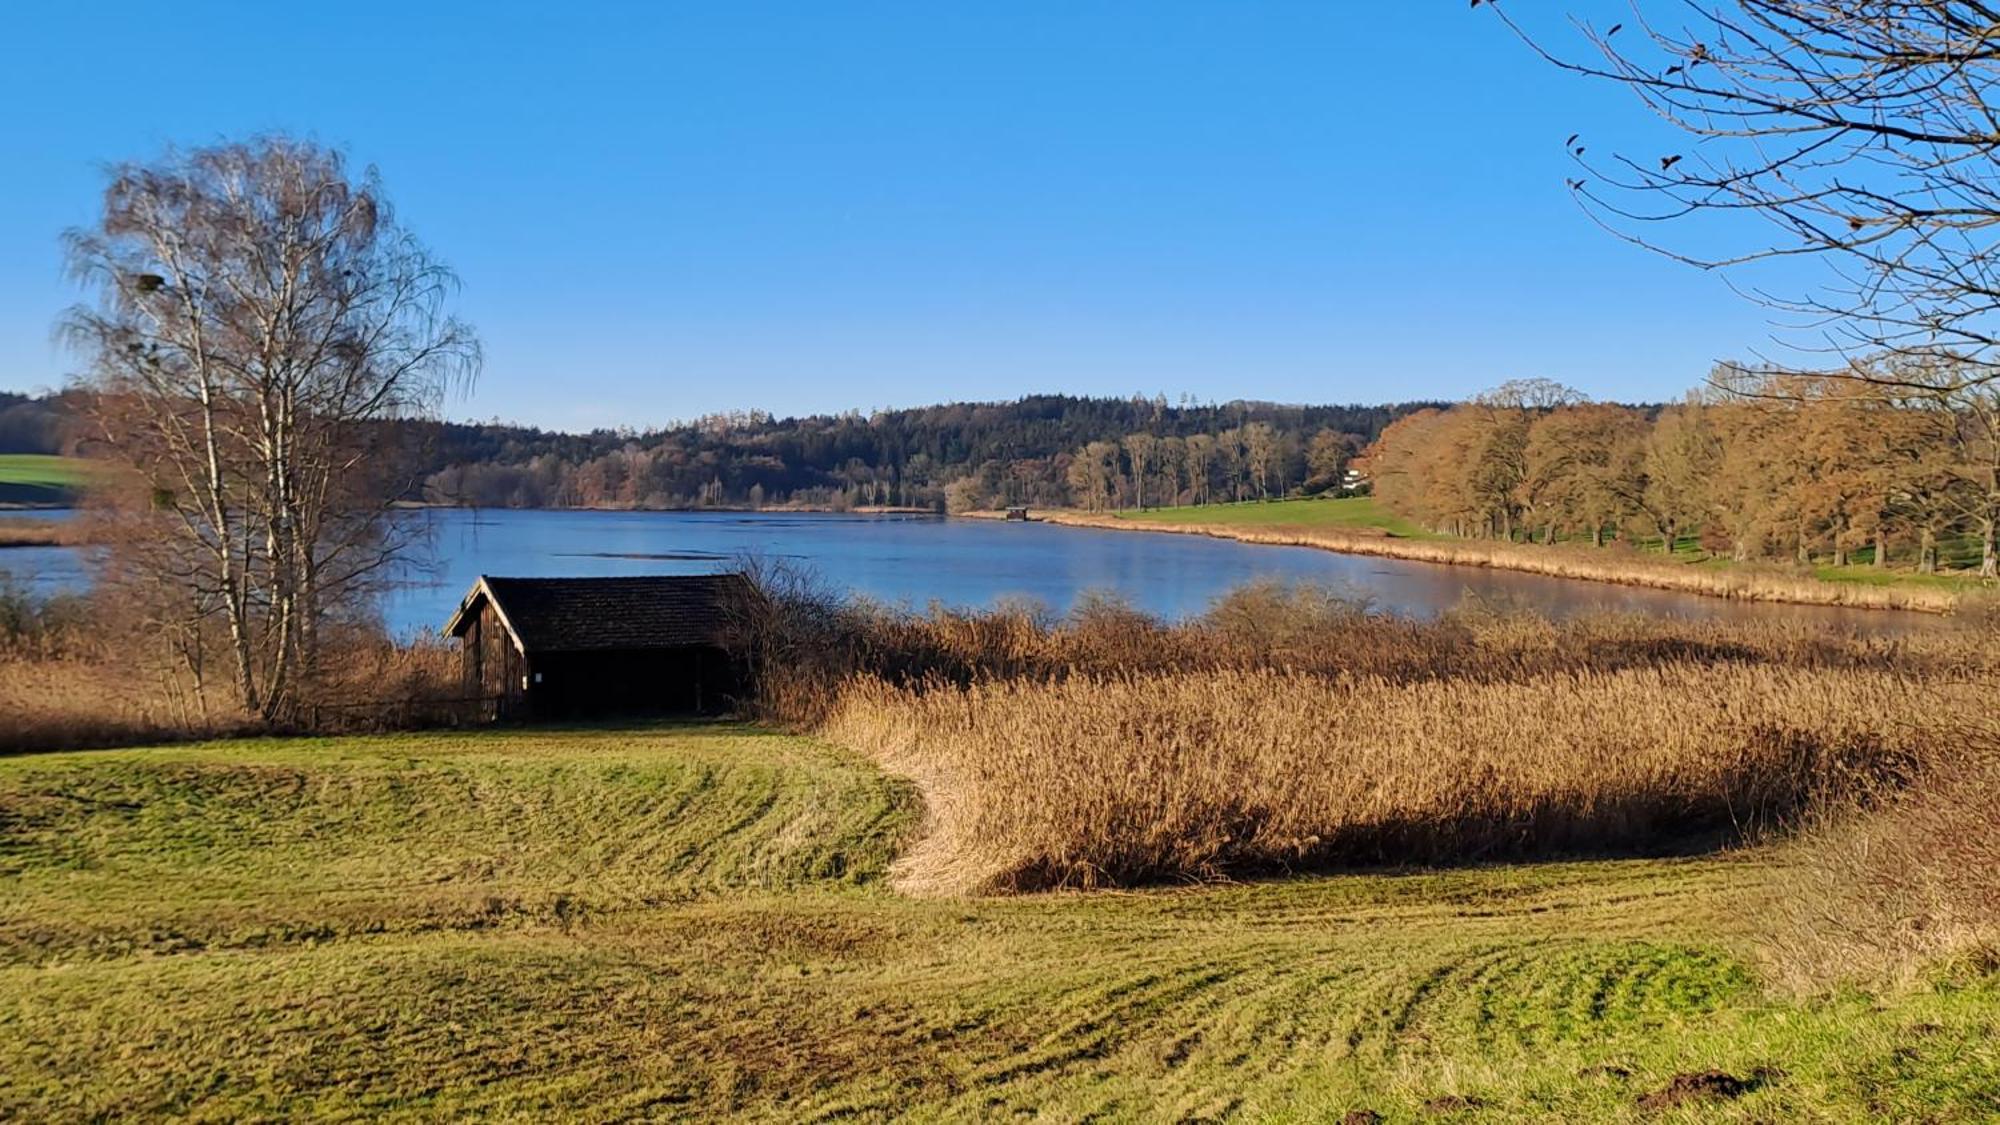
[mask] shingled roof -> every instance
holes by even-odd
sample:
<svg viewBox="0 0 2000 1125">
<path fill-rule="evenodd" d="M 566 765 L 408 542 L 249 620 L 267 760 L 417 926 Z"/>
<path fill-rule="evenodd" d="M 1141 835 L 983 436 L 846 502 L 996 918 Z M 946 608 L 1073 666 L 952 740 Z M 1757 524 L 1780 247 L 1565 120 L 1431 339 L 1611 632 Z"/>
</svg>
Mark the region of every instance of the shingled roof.
<svg viewBox="0 0 2000 1125">
<path fill-rule="evenodd" d="M 480 605 L 489 598 L 523 653 L 658 649 L 722 643 L 737 611 L 760 595 L 742 574 L 704 575 L 585 578 L 512 578 L 481 576 L 443 631 L 445 635 L 458 636 L 478 617 Z"/>
</svg>

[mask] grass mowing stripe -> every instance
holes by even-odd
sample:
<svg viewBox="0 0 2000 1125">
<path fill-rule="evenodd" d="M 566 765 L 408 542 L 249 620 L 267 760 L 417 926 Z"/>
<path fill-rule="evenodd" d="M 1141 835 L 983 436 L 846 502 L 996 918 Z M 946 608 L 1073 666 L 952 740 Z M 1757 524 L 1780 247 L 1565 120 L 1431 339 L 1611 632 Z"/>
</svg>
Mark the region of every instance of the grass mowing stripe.
<svg viewBox="0 0 2000 1125">
<path fill-rule="evenodd" d="M 1734 936 L 1767 869 L 1756 857 L 1539 864 L 1097 895 L 922 901 L 891 895 L 880 878 L 917 818 L 907 789 L 828 746 L 724 726 L 242 743 L 0 761 L 0 1118 L 65 1120 L 104 1116 L 673 1118 L 965 1120 L 1021 1112 L 1066 1119 L 1220 1115 L 1311 1120 L 1369 1108 L 1391 1118 L 1641 1120 L 1637 1099 L 1684 1070 L 1781 1068 L 1786 1076 L 1700 1110 L 1720 1120 L 1903 1118 L 1973 1122 L 2000 1111 L 2000 986 L 1987 976 L 1799 1004 L 1760 990 Z"/>
<path fill-rule="evenodd" d="M 41 454 L 0 454 L 0 485 L 25 485 L 56 489 L 67 489 L 79 487 L 87 483 L 96 467 L 83 459 Z"/>
</svg>

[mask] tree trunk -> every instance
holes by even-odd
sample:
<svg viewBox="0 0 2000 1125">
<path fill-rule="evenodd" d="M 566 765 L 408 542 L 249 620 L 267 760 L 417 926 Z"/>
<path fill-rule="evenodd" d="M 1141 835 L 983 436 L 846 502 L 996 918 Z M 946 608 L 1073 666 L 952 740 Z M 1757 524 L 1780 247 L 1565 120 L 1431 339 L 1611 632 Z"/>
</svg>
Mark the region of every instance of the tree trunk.
<svg viewBox="0 0 2000 1125">
<path fill-rule="evenodd" d="M 1888 544 L 1888 538 L 1886 530 L 1878 524 L 1875 536 L 1875 550 L 1872 565 L 1877 568 L 1886 568 L 1889 551 Z"/>
<path fill-rule="evenodd" d="M 2000 578 L 2000 519 L 1988 518 L 1981 521 L 1982 543 L 1982 558 L 1979 576 L 1986 579 Z"/>
<path fill-rule="evenodd" d="M 1918 565 L 1919 574 L 1934 574 L 1936 570 L 1937 552 L 1934 532 L 1928 527 L 1921 529 Z"/>
</svg>

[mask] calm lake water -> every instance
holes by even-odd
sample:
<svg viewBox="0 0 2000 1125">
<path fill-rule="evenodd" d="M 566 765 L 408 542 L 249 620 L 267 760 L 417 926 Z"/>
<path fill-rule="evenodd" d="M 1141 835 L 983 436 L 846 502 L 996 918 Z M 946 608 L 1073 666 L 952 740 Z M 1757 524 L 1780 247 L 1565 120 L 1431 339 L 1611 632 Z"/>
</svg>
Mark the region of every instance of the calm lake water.
<svg viewBox="0 0 2000 1125">
<path fill-rule="evenodd" d="M 1344 555 L 1308 548 L 1251 545 L 1199 536 L 1068 528 L 1051 525 L 899 515 L 865 516 L 781 513 L 696 513 L 440 510 L 409 513 L 429 531 L 434 556 L 430 565 L 410 574 L 385 605 L 386 621 L 399 633 L 437 629 L 477 576 L 565 576 L 697 573 L 728 569 L 747 554 L 808 565 L 832 585 L 893 604 L 987 606 L 1005 598 L 1028 598 L 1064 611 L 1085 591 L 1112 591 L 1143 610 L 1174 618 L 1199 614 L 1220 594 L 1254 579 L 1283 579 L 1328 584 L 1397 614 L 1432 617 L 1472 595 L 1505 600 L 1555 616 L 1606 610 L 1699 617 L 1787 617 L 1880 629 L 1903 629 L 1930 621 L 1921 615 L 1737 603 L 1697 596 L 1499 571 Z M 0 568 L 39 594 L 78 589 L 89 582 L 85 559 L 65 547 L 0 549 Z"/>
</svg>

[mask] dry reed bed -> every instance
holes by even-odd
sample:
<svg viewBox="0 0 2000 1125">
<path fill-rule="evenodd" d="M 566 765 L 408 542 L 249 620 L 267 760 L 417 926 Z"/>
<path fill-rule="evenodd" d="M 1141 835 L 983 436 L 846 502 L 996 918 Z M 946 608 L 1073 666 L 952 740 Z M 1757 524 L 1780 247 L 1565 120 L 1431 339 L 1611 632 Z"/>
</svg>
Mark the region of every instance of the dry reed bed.
<svg viewBox="0 0 2000 1125">
<path fill-rule="evenodd" d="M 896 870 L 902 886 L 922 894 L 966 894 L 1188 880 L 1333 865 L 1455 862 L 1524 855 L 1651 851 L 1777 822 L 1796 813 L 1815 795 L 1907 774 L 1944 732 L 1942 716 L 1971 713 L 1992 698 L 1993 681 L 1924 682 L 1883 670 L 1680 663 L 1611 673 L 1561 673 L 1518 682 L 1339 680 L 1281 671 L 1082 677 L 1051 683 L 1017 681 L 925 689 L 860 677 L 847 683 L 822 732 L 916 781 L 927 805 L 925 834 Z"/>
<path fill-rule="evenodd" d="M 1293 530 L 1170 523 L 1081 512 L 1057 511 L 1038 514 L 1038 518 L 1066 526 L 1203 535 L 1255 544 L 1311 547 L 1343 553 L 1460 566 L 1470 566 L 1699 594 L 1735 600 L 1950 613 L 1964 600 L 1959 592 L 1931 587 L 1870 586 L 1740 568 L 1721 570 L 1646 559 L 1624 552 L 1612 553 L 1560 546 L 1528 546 L 1490 542 L 1421 540 L 1329 530 Z"/>
<path fill-rule="evenodd" d="M 1989 707 L 1959 722 L 1947 750 L 1903 793 L 1880 793 L 1863 808 L 1853 803 L 1824 810 L 1786 850 L 1786 877 L 1775 886 L 1767 910 L 1767 953 L 1782 977 L 1796 986 L 1904 975 L 1921 967 L 1964 957 L 1988 972 L 2000 966 L 2000 722 Z"/>
<path fill-rule="evenodd" d="M 55 546 L 79 545 L 88 541 L 81 531 L 67 523 L 52 520 L 13 518 L 0 513 L 0 548 L 13 547 Z"/>
<path fill-rule="evenodd" d="M 31 752 L 133 744 L 198 735 L 207 736 L 241 732 L 249 727 L 245 721 L 226 722 L 219 715 L 202 715 L 199 702 L 177 688 L 169 677 L 151 676 L 125 665 L 77 656 L 29 658 L 14 654 L 0 654 L 0 753 Z"/>
<path fill-rule="evenodd" d="M 351 642 L 340 647 L 332 673 L 306 691 L 312 702 L 290 721 L 273 727 L 245 713 L 218 674 L 198 691 L 182 668 L 143 653 L 115 655 L 94 638 L 31 635 L 0 644 L 0 754 L 121 746 L 194 738 L 213 738 L 311 728 L 317 733 L 464 725 L 485 713 L 464 705 L 457 653 L 443 644 L 396 645 L 385 640 Z"/>
<path fill-rule="evenodd" d="M 960 685 L 1000 680 L 1283 669 L 1329 678 L 1374 676 L 1396 682 L 1451 679 L 1490 683 L 1561 673 L 1616 671 L 1679 662 L 1773 664 L 1794 667 L 1879 669 L 1935 677 L 2000 674 L 2000 648 L 1990 624 L 1976 615 L 1911 623 L 1920 627 L 1884 634 L 1832 629 L 1821 623 L 1787 620 L 1715 621 L 1600 613 L 1555 620 L 1470 600 L 1437 619 L 1424 621 L 1371 612 L 1327 588 L 1263 581 L 1231 590 L 1198 619 L 1168 623 L 1112 601 L 1089 598 L 1062 618 L 1028 608 L 914 613 L 775 589 L 769 619 L 756 624 L 754 644 L 783 675 L 763 677 L 757 704 L 763 718 L 807 730 L 829 716 L 844 685 L 854 677 L 876 677 L 898 685 L 946 681 Z"/>
</svg>

